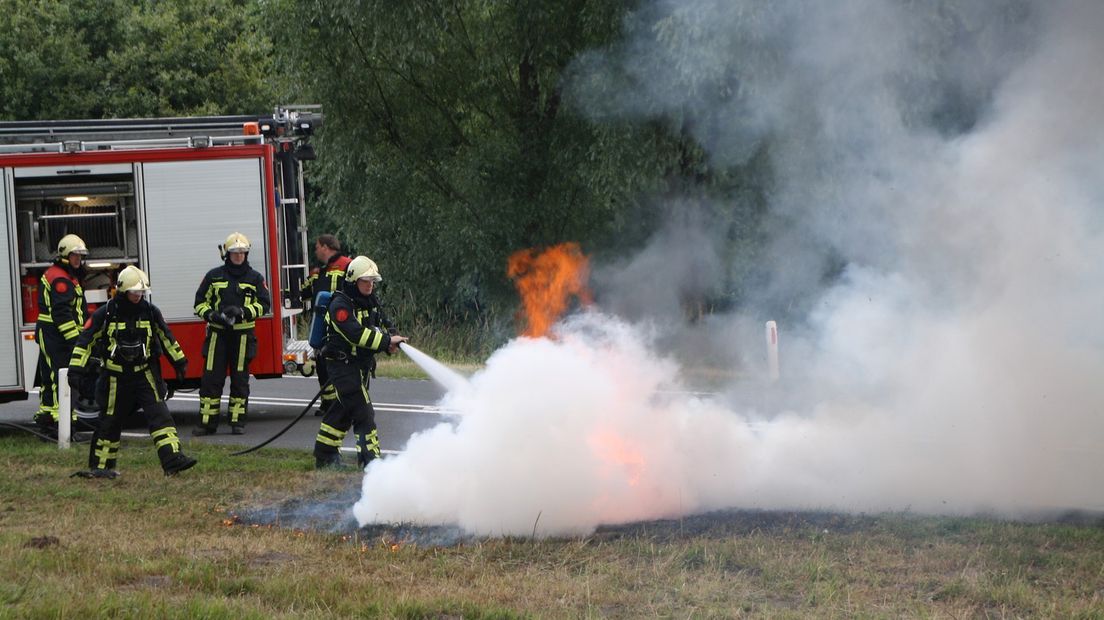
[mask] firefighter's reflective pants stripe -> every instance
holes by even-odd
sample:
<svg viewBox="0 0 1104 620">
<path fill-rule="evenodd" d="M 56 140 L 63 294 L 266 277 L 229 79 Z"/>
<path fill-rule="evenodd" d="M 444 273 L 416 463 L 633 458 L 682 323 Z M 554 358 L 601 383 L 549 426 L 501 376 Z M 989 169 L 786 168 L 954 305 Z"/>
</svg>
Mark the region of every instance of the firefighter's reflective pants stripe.
<svg viewBox="0 0 1104 620">
<path fill-rule="evenodd" d="M 35 418 L 41 423 L 56 423 L 58 419 L 57 372 L 60 368 L 67 368 L 76 340 L 66 340 L 54 325 L 36 325 L 36 341 L 39 347 L 39 356 L 37 365 L 36 376 L 39 387 L 39 406 Z M 76 420 L 75 411 L 71 419 Z"/>
<path fill-rule="evenodd" d="M 352 427 L 355 432 L 359 466 L 363 467 L 381 454 L 373 408 L 368 390 L 370 374 L 367 368 L 336 360 L 327 360 L 329 379 L 337 391 L 337 401 L 324 415 L 314 448 L 314 456 L 324 460 L 337 453 L 348 430 Z"/>
<path fill-rule="evenodd" d="M 227 374 L 230 376 L 230 389 L 228 411 L 228 417 L 231 425 L 244 426 L 246 422 L 249 392 L 249 365 L 255 355 L 256 347 L 256 339 L 253 331 L 233 332 L 214 329 L 209 329 L 204 349 L 205 363 L 199 389 L 201 425 L 211 430 L 218 427 L 219 403 Z"/>
<path fill-rule="evenodd" d="M 98 386 L 97 398 L 100 405 L 100 413 L 97 429 L 94 433 L 89 454 L 89 469 L 115 469 L 119 450 L 123 418 L 139 410 L 143 412 L 160 461 L 163 467 L 173 454 L 180 452 L 180 444 L 171 415 L 159 392 L 157 378 L 149 367 L 137 371 L 107 374 Z"/>
<path fill-rule="evenodd" d="M 327 361 L 319 355 L 315 355 L 317 361 L 316 366 L 320 388 L 322 391 L 320 408 L 325 412 L 333 406 L 337 399 L 337 394 L 335 389 L 332 384 L 329 384 L 327 365 Z"/>
</svg>

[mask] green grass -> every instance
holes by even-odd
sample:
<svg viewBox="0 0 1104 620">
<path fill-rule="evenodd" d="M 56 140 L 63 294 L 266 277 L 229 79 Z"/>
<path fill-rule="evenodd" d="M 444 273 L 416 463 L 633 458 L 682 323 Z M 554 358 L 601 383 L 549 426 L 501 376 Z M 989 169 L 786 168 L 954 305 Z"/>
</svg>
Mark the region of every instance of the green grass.
<svg viewBox="0 0 1104 620">
<path fill-rule="evenodd" d="M 1099 525 L 1029 524 L 982 519 L 921 517 L 907 514 L 854 516 L 808 513 L 737 512 L 603 529 L 589 537 L 557 540 L 506 539 L 474 541 L 444 548 L 414 543 L 398 544 L 369 530 L 324 532 L 248 522 L 237 517 L 240 510 L 356 493 L 361 477 L 356 473 L 314 472 L 308 453 L 270 449 L 238 458 L 218 446 L 191 444 L 185 448 L 200 459 L 198 467 L 172 478 L 162 477 L 149 441 L 123 441 L 119 481 L 68 478 L 85 463 L 85 446 L 66 452 L 22 436 L 0 435 L 0 617 L 243 618 L 605 618 L 1009 617 L 1104 618 L 1104 528 Z"/>
</svg>

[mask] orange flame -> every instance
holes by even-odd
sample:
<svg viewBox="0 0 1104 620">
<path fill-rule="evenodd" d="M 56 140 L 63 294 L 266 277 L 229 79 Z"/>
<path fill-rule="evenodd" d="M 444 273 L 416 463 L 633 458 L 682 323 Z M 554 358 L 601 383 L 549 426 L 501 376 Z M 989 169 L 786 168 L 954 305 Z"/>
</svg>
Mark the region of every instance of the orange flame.
<svg viewBox="0 0 1104 620">
<path fill-rule="evenodd" d="M 393 553 L 397 552 L 410 542 L 410 539 L 398 540 L 389 540 L 386 538 L 381 538 L 381 542 L 386 549 Z"/>
<path fill-rule="evenodd" d="M 573 295 L 585 305 L 591 304 L 591 296 L 586 284 L 589 274 L 589 261 L 576 243 L 570 242 L 553 246 L 542 252 L 532 249 L 520 250 L 508 258 L 507 275 L 514 280 L 520 295 L 527 326 L 522 335 L 533 337 L 545 336 L 555 322 L 567 309 L 569 300 Z"/>
</svg>

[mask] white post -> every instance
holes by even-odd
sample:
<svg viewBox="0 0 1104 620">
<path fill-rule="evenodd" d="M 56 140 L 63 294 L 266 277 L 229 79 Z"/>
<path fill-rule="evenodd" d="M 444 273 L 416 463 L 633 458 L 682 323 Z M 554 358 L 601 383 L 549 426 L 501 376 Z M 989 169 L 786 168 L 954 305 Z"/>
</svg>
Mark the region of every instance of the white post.
<svg viewBox="0 0 1104 620">
<path fill-rule="evenodd" d="M 58 381 L 57 389 L 58 421 L 58 436 L 57 440 L 59 449 L 68 450 L 70 445 L 72 410 L 71 395 L 67 377 L 68 373 L 67 368 L 60 368 L 57 373 Z"/>
<path fill-rule="evenodd" d="M 780 375 L 779 368 L 778 335 L 777 325 L 775 321 L 771 320 L 766 323 L 767 364 L 769 377 L 772 382 L 778 380 Z"/>
</svg>

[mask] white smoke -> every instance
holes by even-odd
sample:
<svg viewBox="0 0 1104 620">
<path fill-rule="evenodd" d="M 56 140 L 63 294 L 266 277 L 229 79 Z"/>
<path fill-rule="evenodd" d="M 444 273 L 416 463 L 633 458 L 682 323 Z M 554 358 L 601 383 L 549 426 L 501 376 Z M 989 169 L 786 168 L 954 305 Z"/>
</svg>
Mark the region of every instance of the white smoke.
<svg viewBox="0 0 1104 620">
<path fill-rule="evenodd" d="M 517 340 L 498 352 L 449 405 L 463 412 L 459 422 L 413 437 L 401 456 L 370 465 L 355 512 L 359 520 L 454 523 L 481 535 L 585 533 L 601 523 L 652 518 L 725 507 L 903 510 L 955 514 L 991 511 L 1012 515 L 1064 509 L 1104 510 L 1104 457 L 1096 444 L 1104 434 L 1104 190 L 1104 36 L 1104 2 L 962 3 L 958 16 L 995 38 L 966 51 L 940 39 L 937 19 L 919 19 L 928 4 L 869 0 L 827 3 L 659 2 L 644 8 L 658 26 L 627 43 L 628 56 L 611 53 L 585 59 L 586 66 L 610 65 L 651 77 L 640 92 L 625 92 L 623 106 L 595 103 L 595 116 L 662 114 L 677 108 L 697 119 L 695 134 L 719 163 L 741 162 L 769 137 L 778 183 L 770 208 L 786 222 L 767 249 L 773 300 L 805 287 L 830 254 L 843 265 L 796 328 L 781 325 L 787 408 L 778 413 L 757 401 L 710 400 L 671 393 L 677 369 L 650 331 L 597 314 L 562 325 L 559 340 Z M 958 123 L 925 122 L 944 104 L 924 100 L 926 87 L 964 93 Z M 732 71 L 740 76 L 740 96 L 713 100 L 693 87 Z M 1020 4 L 1032 9 L 1031 36 L 994 27 Z M 758 360 L 762 333 L 738 344 L 746 361 Z M 944 74 L 904 89 L 934 66 Z M 762 324 L 743 315 L 730 325 Z M 687 58 L 699 73 L 686 74 Z"/>
</svg>

